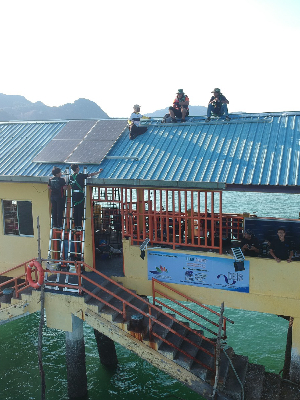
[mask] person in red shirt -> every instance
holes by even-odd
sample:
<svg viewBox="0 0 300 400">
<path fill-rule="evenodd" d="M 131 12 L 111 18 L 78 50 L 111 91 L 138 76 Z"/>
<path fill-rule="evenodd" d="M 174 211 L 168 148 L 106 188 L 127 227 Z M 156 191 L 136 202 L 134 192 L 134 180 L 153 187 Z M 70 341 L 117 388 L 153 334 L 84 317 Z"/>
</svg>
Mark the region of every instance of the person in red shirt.
<svg viewBox="0 0 300 400">
<path fill-rule="evenodd" d="M 170 118 L 171 117 L 172 118 L 172 122 L 177 122 L 176 118 L 181 118 L 181 122 L 185 122 L 186 121 L 185 117 L 189 115 L 189 100 L 188 96 L 184 93 L 183 89 L 178 89 L 177 95 L 174 101 L 173 102 L 173 106 L 169 107 Z"/>
</svg>

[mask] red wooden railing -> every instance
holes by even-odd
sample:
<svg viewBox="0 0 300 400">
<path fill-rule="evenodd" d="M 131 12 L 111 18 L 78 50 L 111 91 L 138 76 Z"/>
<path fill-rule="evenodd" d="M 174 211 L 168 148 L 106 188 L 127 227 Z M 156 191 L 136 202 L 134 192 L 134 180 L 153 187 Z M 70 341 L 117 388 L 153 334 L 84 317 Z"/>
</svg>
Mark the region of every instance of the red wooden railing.
<svg viewBox="0 0 300 400">
<path fill-rule="evenodd" d="M 153 304 L 144 299 L 107 276 L 86 264 L 81 262 L 64 261 L 53 261 L 60 266 L 60 271 L 54 271 L 45 269 L 45 273 L 66 275 L 76 277 L 77 285 L 47 280 L 46 285 L 49 286 L 73 289 L 77 289 L 79 294 L 85 293 L 98 300 L 115 311 L 122 315 L 124 321 L 127 321 L 127 310 L 128 308 L 138 313 L 143 315 L 146 320 L 148 320 L 149 336 L 150 342 L 155 337 L 172 347 L 205 368 L 215 373 L 216 353 L 216 342 L 206 337 L 183 322 L 175 318 L 154 304 L 155 302 L 161 304 L 182 317 L 186 316 L 182 313 L 157 299 L 156 294 L 160 294 L 172 301 L 177 305 L 181 306 L 186 310 L 190 311 L 210 324 L 214 326 L 219 326 L 215 322 L 173 299 L 153 287 Z M 153 324 L 158 324 L 190 344 L 207 354 L 214 359 L 213 368 L 205 364 L 170 342 L 165 338 L 153 331 Z M 120 288 L 146 305 L 147 311 L 135 306 L 104 286 L 92 279 L 86 274 L 82 274 L 82 268 L 91 271 L 100 277 L 110 282 L 116 287 Z M 203 341 L 209 342 L 214 348 L 213 352 L 190 340 L 162 322 L 157 317 L 157 315 L 163 315 L 180 325 L 198 337 Z M 21 291 L 29 286 L 26 277 L 26 268 L 31 260 L 2 273 L 1 275 L 6 275 L 18 269 L 23 269 L 24 272 L 13 278 L 1 284 L 0 288 L 13 282 L 17 298 Z M 122 303 L 121 309 L 104 300 L 96 294 L 84 287 L 83 281 L 88 282 L 94 286 L 104 291 Z M 158 283 L 164 286 L 188 300 L 214 314 L 219 316 L 220 314 L 163 283 L 153 279 L 153 285 Z M 186 317 L 188 321 L 215 334 L 210 328 L 205 327 L 192 319 Z M 226 338 L 226 320 L 233 323 L 234 322 L 226 318 L 223 328 L 223 337 Z M 76 272 L 69 272 L 66 267 L 70 267 L 71 265 L 75 266 Z M 23 284 L 17 284 L 18 279 L 24 279 Z"/>
</svg>

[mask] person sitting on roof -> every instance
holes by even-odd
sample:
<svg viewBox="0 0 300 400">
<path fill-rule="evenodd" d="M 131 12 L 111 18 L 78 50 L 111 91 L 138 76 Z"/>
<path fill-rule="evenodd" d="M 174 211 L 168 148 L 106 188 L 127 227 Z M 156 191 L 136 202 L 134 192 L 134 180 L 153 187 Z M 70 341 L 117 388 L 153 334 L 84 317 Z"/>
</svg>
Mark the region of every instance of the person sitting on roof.
<svg viewBox="0 0 300 400">
<path fill-rule="evenodd" d="M 48 189 L 51 190 L 51 194 L 50 198 L 52 207 L 52 228 L 57 229 L 62 229 L 62 224 L 64 205 L 64 191 L 67 187 L 66 183 L 64 178 L 61 178 L 62 172 L 60 168 L 54 167 L 52 170 L 53 177 L 49 179 L 48 185 Z"/>
<path fill-rule="evenodd" d="M 183 89 L 178 89 L 177 95 L 174 101 L 173 102 L 173 106 L 170 106 L 169 109 L 170 116 L 172 120 L 172 122 L 176 123 L 177 121 L 175 117 L 180 118 L 181 118 L 181 122 L 185 122 L 186 121 L 185 117 L 189 115 L 189 100 L 188 96 L 184 93 Z"/>
<path fill-rule="evenodd" d="M 72 189 L 73 210 L 73 214 L 74 224 L 76 230 L 82 230 L 82 220 L 84 213 L 84 187 L 85 179 L 96 175 L 104 171 L 101 169 L 93 173 L 85 174 L 79 172 L 79 168 L 78 164 L 72 164 L 71 169 L 73 170 L 74 174 L 70 176 L 69 182 Z"/>
<path fill-rule="evenodd" d="M 228 115 L 228 109 L 227 104 L 229 104 L 229 102 L 226 98 L 221 92 L 219 88 L 214 88 L 214 90 L 210 93 L 214 93 L 210 100 L 208 106 L 207 113 L 207 117 L 205 121 L 205 122 L 209 122 L 211 120 L 211 116 L 212 112 L 215 115 L 221 117 L 219 116 L 225 115 L 225 120 L 229 122 L 230 119 Z"/>
<path fill-rule="evenodd" d="M 146 117 L 141 114 L 140 113 L 140 105 L 134 105 L 133 107 L 134 111 L 133 112 L 130 116 L 128 120 L 130 135 L 129 133 L 129 137 L 132 141 L 134 139 L 138 136 L 145 133 L 146 132 L 148 128 L 144 126 L 140 127 L 140 120 L 143 119 L 151 119 L 148 117 Z"/>
</svg>

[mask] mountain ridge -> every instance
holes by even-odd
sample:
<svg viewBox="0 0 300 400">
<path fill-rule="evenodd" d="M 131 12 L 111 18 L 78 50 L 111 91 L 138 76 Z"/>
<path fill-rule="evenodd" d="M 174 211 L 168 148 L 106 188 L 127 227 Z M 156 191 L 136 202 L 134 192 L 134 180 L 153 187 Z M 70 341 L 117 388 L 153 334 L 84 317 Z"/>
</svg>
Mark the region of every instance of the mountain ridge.
<svg viewBox="0 0 300 400">
<path fill-rule="evenodd" d="M 19 95 L 8 95 L 0 93 L 0 122 L 13 121 L 39 121 L 58 120 L 81 119 L 109 119 L 110 117 L 94 102 L 88 99 L 80 98 L 71 103 L 67 103 L 63 105 L 55 107 L 56 106 L 51 107 L 46 105 L 40 101 L 34 102 L 34 103 L 28 100 L 23 96 Z M 202 106 L 189 106 L 191 116 L 199 116 L 206 115 L 207 108 Z M 144 115 L 151 117 L 162 117 L 169 112 L 168 108 L 164 108 Z"/>
<path fill-rule="evenodd" d="M 55 107 L 51 107 L 46 105 L 40 101 L 33 103 L 28 100 L 23 96 L 15 95 L 7 95 L 0 93 L 0 122 L 20 120 L 26 121 L 31 120 L 37 121 L 42 120 L 77 119 L 88 119 L 93 118 L 98 119 L 109 118 L 109 116 L 94 102 L 88 99 L 80 98 L 74 101 L 74 103 L 67 103 L 61 106 Z"/>
</svg>

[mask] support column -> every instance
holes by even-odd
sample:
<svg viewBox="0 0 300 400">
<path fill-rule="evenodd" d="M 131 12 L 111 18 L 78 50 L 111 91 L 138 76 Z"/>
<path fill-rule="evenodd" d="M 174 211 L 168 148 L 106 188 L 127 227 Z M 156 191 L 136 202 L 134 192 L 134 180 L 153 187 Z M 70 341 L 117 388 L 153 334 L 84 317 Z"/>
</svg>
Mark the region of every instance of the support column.
<svg viewBox="0 0 300 400">
<path fill-rule="evenodd" d="M 67 372 L 68 390 L 68 394 L 71 399 L 85 396 L 87 393 L 87 379 L 86 375 L 85 354 L 85 348 L 83 330 L 83 321 L 76 316 L 72 315 L 72 332 L 66 332 L 66 352 Z"/>
<path fill-rule="evenodd" d="M 101 364 L 108 367 L 116 367 L 118 363 L 117 355 L 116 353 L 114 341 L 106 336 L 95 329 L 94 328 L 94 333 L 97 344 L 98 350 L 99 355 Z"/>
<path fill-rule="evenodd" d="M 292 335 L 292 344 L 291 357 L 290 376 L 290 380 L 299 384 L 300 384 L 300 318 L 298 318 L 300 317 L 294 318 L 293 322 Z"/>
</svg>

